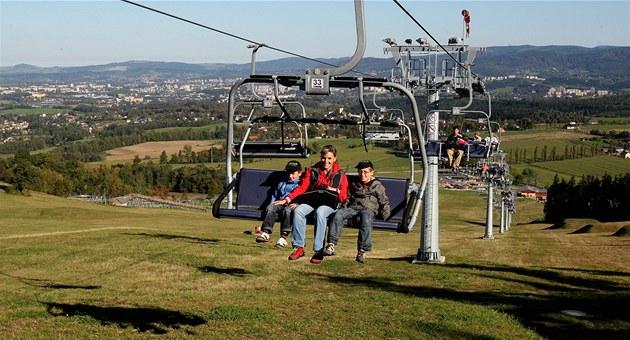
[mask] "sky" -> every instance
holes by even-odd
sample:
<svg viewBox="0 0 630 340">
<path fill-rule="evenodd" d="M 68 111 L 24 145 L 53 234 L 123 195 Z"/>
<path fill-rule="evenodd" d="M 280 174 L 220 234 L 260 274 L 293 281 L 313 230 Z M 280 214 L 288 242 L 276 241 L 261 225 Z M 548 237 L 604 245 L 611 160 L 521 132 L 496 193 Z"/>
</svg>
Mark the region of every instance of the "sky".
<svg viewBox="0 0 630 340">
<path fill-rule="evenodd" d="M 113 0 L 91 1 L 0 1 L 0 67 L 27 64 L 43 67 L 97 65 L 134 60 L 167 61 L 194 63 L 250 63 L 251 57 L 250 42 L 263 43 L 275 49 L 263 48 L 256 53 L 256 61 L 273 60 L 292 56 L 276 49 L 315 59 L 349 57 L 355 53 L 357 37 L 353 0 L 242 1 L 238 0 L 160 1 L 133 0 L 132 2 L 185 19 L 198 25 L 176 19 L 126 2 Z M 364 0 L 366 34 L 366 57 L 390 58 L 382 49 L 387 46 L 382 40 L 389 37 L 396 38 L 400 45 L 408 38 L 427 37 L 433 46 L 432 38 L 445 45 L 450 37 L 464 37 L 463 9 L 470 11 L 470 37 L 465 40 L 467 45 L 479 47 L 532 45 L 536 46 L 569 45 L 588 47 L 607 46 L 630 46 L 630 1 L 451 1 L 397 0 L 421 26 L 417 24 L 392 0 Z"/>
</svg>

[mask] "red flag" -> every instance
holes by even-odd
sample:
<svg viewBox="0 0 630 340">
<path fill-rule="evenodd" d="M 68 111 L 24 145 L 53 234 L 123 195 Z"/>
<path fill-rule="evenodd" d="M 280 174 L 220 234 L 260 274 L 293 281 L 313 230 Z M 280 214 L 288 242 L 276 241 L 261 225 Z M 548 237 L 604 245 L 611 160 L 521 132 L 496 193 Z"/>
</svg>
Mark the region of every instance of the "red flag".
<svg viewBox="0 0 630 340">
<path fill-rule="evenodd" d="M 466 37 L 469 38 L 470 34 L 470 24 L 469 26 L 470 20 L 470 11 L 465 9 L 461 12 L 464 19 L 464 20 L 466 27 Z"/>
</svg>

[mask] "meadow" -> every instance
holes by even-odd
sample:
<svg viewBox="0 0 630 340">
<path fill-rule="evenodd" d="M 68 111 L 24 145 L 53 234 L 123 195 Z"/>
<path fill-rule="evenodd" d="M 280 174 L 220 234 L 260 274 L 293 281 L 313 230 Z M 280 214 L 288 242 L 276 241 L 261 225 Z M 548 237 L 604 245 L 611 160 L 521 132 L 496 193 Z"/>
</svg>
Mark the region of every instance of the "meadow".
<svg viewBox="0 0 630 340">
<path fill-rule="evenodd" d="M 66 113 L 72 111 L 69 109 L 64 109 L 44 108 L 38 108 L 34 109 L 16 109 L 4 110 L 0 111 L 0 114 L 27 116 L 28 115 L 55 114 L 58 113 Z"/>
<path fill-rule="evenodd" d="M 630 161 L 619 157 L 602 155 L 567 160 L 510 164 L 511 173 L 521 173 L 526 168 L 534 172 L 534 184 L 542 188 L 550 185 L 556 175 L 561 179 L 578 178 L 584 175 L 600 177 L 607 173 L 613 177 L 630 172 Z M 338 162 L 343 169 L 351 173 L 359 160 L 369 158 L 374 164 L 378 174 L 389 177 L 410 177 L 410 166 L 408 158 L 395 155 L 388 142 L 367 142 L 366 148 L 361 139 L 312 139 L 309 144 L 317 151 L 327 144 L 333 144 L 338 150 Z M 590 152 L 590 142 L 580 140 L 588 135 L 578 132 L 549 127 L 518 132 L 509 132 L 502 136 L 501 149 L 505 152 L 520 150 L 526 150 L 528 157 L 532 157 L 535 149 L 538 148 L 538 157 L 542 158 L 542 149 L 546 145 L 548 149 L 548 157 L 550 157 L 551 149 L 555 147 L 558 155 L 562 155 L 568 144 L 570 150 L 573 145 L 586 145 L 586 153 Z M 114 164 L 126 161 L 132 161 L 137 154 L 144 161 L 159 162 L 159 157 L 162 151 L 166 151 L 169 156 L 190 145 L 193 151 L 199 151 L 211 145 L 219 146 L 223 140 L 211 140 L 209 141 L 174 141 L 145 143 L 128 147 L 110 150 L 106 161 L 90 163 L 89 167 L 100 164 Z M 275 159 L 244 159 L 244 166 L 268 169 L 282 169 L 288 159 L 277 158 Z M 305 166 L 312 165 L 320 159 L 316 152 L 307 159 L 298 159 Z M 419 181 L 422 175 L 421 162 L 414 166 L 415 180 Z M 205 164 L 214 167 L 224 167 L 224 163 Z M 238 159 L 234 159 L 233 169 L 238 170 Z M 476 167 L 477 159 L 472 159 L 468 163 Z"/>
<path fill-rule="evenodd" d="M 164 150 L 169 158 L 173 154 L 183 150 L 185 146 L 190 146 L 192 151 L 196 152 L 209 149 L 211 145 L 220 145 L 219 143 L 206 140 L 188 140 L 184 141 L 172 141 L 148 142 L 130 146 L 113 149 L 108 151 L 104 164 L 132 160 L 137 156 L 141 159 L 151 159 L 159 161 L 159 158 Z"/>
<path fill-rule="evenodd" d="M 412 264 L 420 245 L 420 217 L 414 230 L 407 234 L 374 231 L 373 246 L 364 265 L 355 261 L 357 229 L 345 229 L 335 256 L 325 258 L 320 265 L 311 264 L 312 226 L 307 227 L 307 256 L 296 261 L 287 261 L 290 249 L 275 249 L 272 244 L 254 242 L 256 221 L 213 218 L 209 212 L 108 206 L 35 193 L 17 195 L 0 192 L 0 335 L 4 338 L 29 339 L 142 338 L 283 338 L 454 339 L 623 339 L 630 335 L 630 239 L 627 232 L 630 221 L 607 223 L 584 219 L 570 219 L 556 226 L 543 222 L 543 204 L 519 197 L 510 229 L 499 234 L 499 212 L 495 210 L 494 239 L 484 239 L 486 209 L 485 194 L 473 191 L 439 190 L 440 253 L 447 259 L 444 264 Z M 379 176 L 410 177 L 408 158 L 392 156 L 391 149 L 368 143 L 367 155 L 361 140 L 340 139 L 336 140 L 310 140 L 315 150 L 330 142 L 338 148 L 340 166 L 351 173 L 359 159 L 371 159 Z M 546 182 L 554 173 L 563 176 L 619 171 L 630 172 L 630 162 L 607 155 L 591 158 L 530 164 Z M 158 161 L 163 147 L 173 151 L 195 141 L 129 147 L 116 162 L 132 161 L 136 154 Z M 541 139 L 544 131 L 507 135 L 504 141 L 527 145 Z M 281 169 L 288 159 L 246 160 L 246 167 Z M 301 161 L 305 167 L 317 162 L 318 153 Z M 568 144 L 580 137 L 562 134 Z M 421 169 L 414 169 L 417 183 L 421 178 Z"/>
<path fill-rule="evenodd" d="M 507 339 L 624 338 L 630 329 L 630 317 L 626 311 L 630 301 L 630 238 L 611 235 L 625 224 L 601 225 L 595 220 L 572 220 L 558 227 L 536 222 L 542 218 L 542 204 L 519 198 L 511 228 L 501 235 L 495 219 L 495 239 L 483 239 L 485 220 L 484 197 L 473 191 L 440 191 L 440 253 L 447 258 L 444 264 L 412 264 L 420 243 L 420 227 L 407 234 L 375 231 L 373 249 L 364 265 L 354 261 L 357 230 L 345 229 L 335 256 L 326 258 L 320 265 L 309 264 L 312 226 L 307 228 L 307 256 L 297 261 L 287 261 L 290 250 L 254 242 L 254 221 L 212 218 L 208 212 L 107 206 L 33 193 L 29 196 L 0 194 L 0 334 L 5 338 L 34 339 L 120 338 L 137 339 L 158 336 L 165 338 L 299 338 L 315 339 L 360 337 L 373 339 L 464 338 Z"/>
</svg>

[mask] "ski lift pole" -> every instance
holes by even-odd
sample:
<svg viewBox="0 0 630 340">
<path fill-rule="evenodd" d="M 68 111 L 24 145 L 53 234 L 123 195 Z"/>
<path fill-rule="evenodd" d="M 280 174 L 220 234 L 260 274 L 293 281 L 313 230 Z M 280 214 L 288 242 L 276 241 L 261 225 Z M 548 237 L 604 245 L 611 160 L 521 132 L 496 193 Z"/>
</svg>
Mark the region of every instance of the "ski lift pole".
<svg viewBox="0 0 630 340">
<path fill-rule="evenodd" d="M 288 121 L 291 121 L 292 119 L 284 104 L 281 101 L 279 97 L 279 90 L 278 92 L 279 85 L 277 76 L 272 76 L 274 84 L 274 89 L 273 91 L 274 97 L 278 105 L 281 109 L 283 113 L 281 117 L 281 142 L 283 146 L 284 144 L 284 123 L 288 118 Z"/>
<path fill-rule="evenodd" d="M 359 98 L 360 106 L 362 110 L 363 119 L 361 120 L 363 121 L 362 128 L 362 136 L 364 147 L 366 152 L 368 152 L 366 141 L 366 127 L 370 120 L 364 100 L 363 78 L 359 76 L 358 80 L 359 86 L 358 85 Z"/>
<path fill-rule="evenodd" d="M 357 37 L 357 45 L 353 57 L 345 64 L 341 66 L 329 69 L 311 68 L 306 70 L 306 74 L 304 88 L 305 94 L 326 95 L 330 94 L 330 77 L 335 76 L 342 75 L 354 69 L 362 59 L 366 48 L 365 37 L 365 25 L 363 4 L 363 0 L 354 0 L 355 10 L 355 17 Z"/>
<path fill-rule="evenodd" d="M 505 227 L 506 216 L 505 211 L 505 206 L 506 202 L 505 201 L 505 197 L 501 197 L 501 223 L 499 226 L 499 234 L 501 234 L 505 233 L 506 228 Z"/>
<path fill-rule="evenodd" d="M 242 79 L 237 81 L 236 81 L 230 90 L 228 101 L 228 112 L 226 146 L 226 188 L 234 179 L 232 176 L 232 147 L 234 143 L 234 120 L 236 104 L 236 95 L 240 86 L 244 84 L 246 79 Z M 227 196 L 227 208 L 232 210 L 233 200 L 233 193 L 231 190 Z"/>
<path fill-rule="evenodd" d="M 439 246 L 439 207 L 438 203 L 439 199 L 438 186 L 438 169 L 439 155 L 427 157 L 424 153 L 422 158 L 427 160 L 425 175 L 428 184 L 424 201 L 423 199 L 422 229 L 419 249 L 412 263 L 442 263 L 446 260 L 441 254 Z M 439 126 L 439 110 L 432 110 L 427 114 L 426 123 L 427 140 L 434 140 L 438 138 Z M 421 140 L 419 145 L 424 146 L 426 141 Z"/>
<path fill-rule="evenodd" d="M 487 204 L 486 219 L 484 239 L 494 239 L 493 234 L 493 195 L 492 178 L 488 178 L 487 197 Z"/>
<path fill-rule="evenodd" d="M 471 106 L 473 101 L 473 97 L 472 80 L 471 76 L 470 65 L 466 66 L 467 78 L 468 92 L 469 96 L 469 100 L 467 104 L 465 106 L 461 107 L 453 107 L 452 109 L 452 113 L 453 115 L 457 115 L 461 114 L 461 110 L 464 110 Z"/>
<path fill-rule="evenodd" d="M 256 73 L 255 67 L 256 59 L 256 54 L 258 50 L 262 47 L 266 47 L 268 45 L 264 44 L 253 44 L 246 47 L 251 48 L 252 48 L 251 64 L 251 68 L 250 75 L 255 75 Z M 265 98 L 256 93 L 254 84 L 251 84 L 250 86 L 250 90 L 255 99 L 262 100 Z"/>
<path fill-rule="evenodd" d="M 428 182 L 428 166 L 427 155 L 425 145 L 423 142 L 424 138 L 421 126 L 421 121 L 416 100 L 414 96 L 410 91 L 410 90 L 400 84 L 392 82 L 384 82 L 381 87 L 396 89 L 406 96 L 409 100 L 412 109 L 416 131 L 419 143 L 423 165 L 423 174 L 421 184 L 418 190 L 418 194 L 415 198 L 417 202 L 423 202 L 424 197 Z M 408 226 L 410 230 L 414 225 L 417 219 L 420 207 L 420 204 L 415 204 L 413 213 L 412 214 Z M 408 138 L 412 139 L 411 134 Z"/>
</svg>

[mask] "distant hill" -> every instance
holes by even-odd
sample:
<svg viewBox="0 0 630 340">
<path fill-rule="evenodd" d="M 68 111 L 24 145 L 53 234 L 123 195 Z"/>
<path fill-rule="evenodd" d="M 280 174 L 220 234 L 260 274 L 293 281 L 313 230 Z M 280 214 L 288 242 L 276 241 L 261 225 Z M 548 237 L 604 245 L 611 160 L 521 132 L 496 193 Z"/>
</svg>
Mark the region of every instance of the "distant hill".
<svg viewBox="0 0 630 340">
<path fill-rule="evenodd" d="M 477 56 L 473 70 L 477 74 L 483 77 L 513 75 L 517 76 L 534 75 L 546 79 L 547 85 L 584 86 L 594 86 L 611 90 L 630 89 L 630 47 L 617 47 L 603 46 L 592 48 L 573 46 L 525 46 L 489 46 L 485 52 Z M 75 67 L 38 67 L 24 64 L 0 68 L 0 85 L 19 84 L 38 84 L 60 82 L 132 82 L 137 78 L 157 80 L 163 79 L 228 78 L 249 76 L 251 64 L 228 64 L 222 63 L 192 64 L 176 62 L 136 61 L 128 61 L 103 65 Z M 302 75 L 307 68 L 317 66 L 316 62 L 296 57 L 292 57 L 269 61 L 261 61 L 256 64 L 256 73 L 263 74 Z M 394 61 L 390 58 L 364 58 L 355 69 L 360 72 L 385 77 L 389 77 Z M 338 65 L 345 63 L 349 58 L 321 59 L 322 62 Z"/>
</svg>

